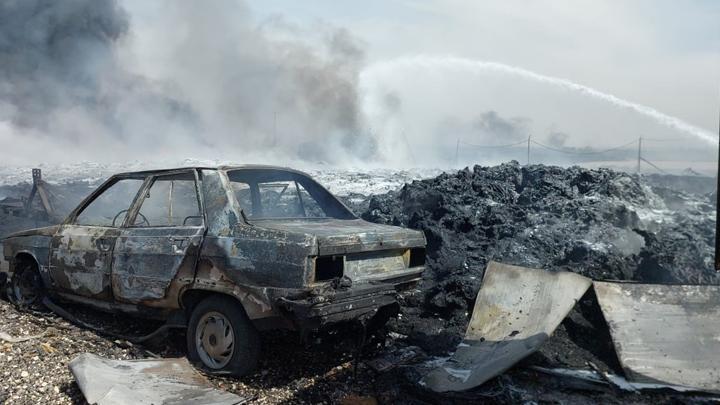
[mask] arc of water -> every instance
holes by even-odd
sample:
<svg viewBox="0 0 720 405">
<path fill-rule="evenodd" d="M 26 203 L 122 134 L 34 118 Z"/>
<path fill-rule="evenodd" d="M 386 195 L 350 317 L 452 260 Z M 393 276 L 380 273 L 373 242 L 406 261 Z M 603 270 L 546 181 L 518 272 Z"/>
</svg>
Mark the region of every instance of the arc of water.
<svg viewBox="0 0 720 405">
<path fill-rule="evenodd" d="M 440 56 L 418 55 L 378 62 L 367 67 L 361 74 L 361 81 L 370 77 L 375 74 L 390 72 L 400 69 L 406 70 L 411 68 L 434 69 L 444 69 L 459 70 L 474 74 L 491 71 L 518 76 L 539 82 L 561 87 L 566 89 L 584 94 L 590 97 L 611 103 L 619 107 L 626 108 L 653 119 L 663 125 L 692 135 L 708 143 L 717 144 L 719 139 L 712 133 L 706 130 L 692 125 L 676 117 L 670 116 L 644 105 L 622 99 L 613 95 L 602 92 L 593 88 L 564 79 L 540 74 L 526 69 L 496 62 L 491 62 L 451 56 Z"/>
</svg>

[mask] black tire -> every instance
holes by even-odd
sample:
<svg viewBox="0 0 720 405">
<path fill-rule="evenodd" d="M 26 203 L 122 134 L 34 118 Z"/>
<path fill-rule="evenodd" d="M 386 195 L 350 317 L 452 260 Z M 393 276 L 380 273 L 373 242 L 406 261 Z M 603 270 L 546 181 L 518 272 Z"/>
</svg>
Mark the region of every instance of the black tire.
<svg viewBox="0 0 720 405">
<path fill-rule="evenodd" d="M 6 292 L 9 300 L 18 307 L 25 308 L 34 306 L 40 304 L 45 294 L 45 291 L 39 271 L 37 263 L 27 260 L 18 262 L 11 278 L 8 283 Z"/>
<path fill-rule="evenodd" d="M 240 304 L 236 299 L 226 296 L 211 296 L 200 302 L 193 310 L 186 333 L 187 339 L 188 358 L 191 362 L 201 365 L 203 369 L 212 373 L 229 374 L 236 376 L 242 376 L 248 374 L 256 368 L 261 350 L 261 344 L 259 335 Z M 213 342 L 211 338 L 219 331 L 212 326 L 229 320 L 229 326 L 226 330 L 232 334 L 232 341 L 233 347 L 231 354 L 223 353 L 216 356 L 224 359 L 221 362 L 211 353 L 219 349 L 214 344 L 219 344 L 229 338 L 228 336 L 217 338 Z"/>
</svg>

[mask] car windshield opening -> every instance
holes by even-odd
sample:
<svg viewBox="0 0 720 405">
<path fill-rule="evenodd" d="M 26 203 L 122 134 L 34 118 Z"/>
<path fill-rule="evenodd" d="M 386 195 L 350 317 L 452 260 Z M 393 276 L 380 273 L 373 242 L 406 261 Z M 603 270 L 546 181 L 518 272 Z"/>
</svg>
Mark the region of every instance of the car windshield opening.
<svg viewBox="0 0 720 405">
<path fill-rule="evenodd" d="M 337 198 L 309 177 L 300 173 L 275 169 L 236 169 L 227 172 L 235 197 L 242 208 L 245 215 L 249 220 L 274 219 L 320 219 L 324 218 L 341 219 L 356 219 L 355 215 L 348 210 Z"/>
</svg>

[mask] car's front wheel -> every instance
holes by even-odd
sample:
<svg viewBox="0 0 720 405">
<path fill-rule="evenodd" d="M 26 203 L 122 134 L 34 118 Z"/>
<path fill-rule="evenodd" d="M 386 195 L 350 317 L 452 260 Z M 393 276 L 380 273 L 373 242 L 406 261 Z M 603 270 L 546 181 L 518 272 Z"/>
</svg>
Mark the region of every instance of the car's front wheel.
<svg viewBox="0 0 720 405">
<path fill-rule="evenodd" d="M 241 376 L 247 374 L 255 369 L 260 353 L 260 340 L 258 332 L 252 324 L 239 302 L 231 297 L 223 296 L 211 296 L 200 302 L 193 310 L 188 327 L 187 334 L 188 357 L 192 362 L 199 363 L 210 372 L 218 372 Z"/>
<path fill-rule="evenodd" d="M 18 263 L 17 267 L 14 272 L 7 289 L 7 294 L 10 301 L 20 307 L 28 307 L 39 303 L 44 295 L 44 290 L 41 278 L 36 263 L 28 261 L 23 261 Z"/>
</svg>

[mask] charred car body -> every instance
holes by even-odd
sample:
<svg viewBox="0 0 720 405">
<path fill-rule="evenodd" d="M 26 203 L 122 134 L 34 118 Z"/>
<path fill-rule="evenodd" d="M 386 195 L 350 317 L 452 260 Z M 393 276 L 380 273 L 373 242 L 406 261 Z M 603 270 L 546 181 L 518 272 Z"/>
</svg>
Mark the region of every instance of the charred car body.
<svg viewBox="0 0 720 405">
<path fill-rule="evenodd" d="M 40 295 L 87 304 L 102 309 L 134 313 L 146 317 L 182 319 L 187 326 L 188 357 L 209 369 L 242 374 L 253 369 L 259 353 L 258 329 L 291 328 L 305 331 L 345 320 L 369 319 L 397 308 L 396 291 L 416 284 L 425 266 L 425 239 L 422 232 L 369 223 L 356 217 L 343 203 L 304 173 L 288 169 L 262 166 L 219 167 L 215 168 L 200 167 L 118 174 L 110 178 L 73 210 L 61 225 L 15 233 L 2 240 L 5 260 L 9 261 L 8 296 L 19 305 L 35 302 Z"/>
</svg>

